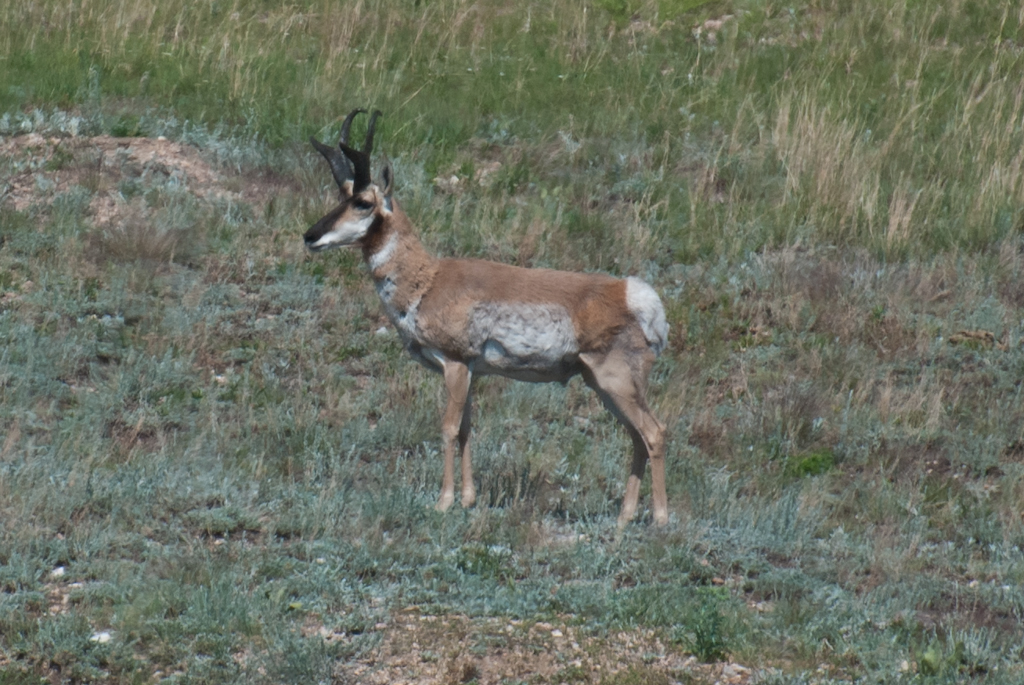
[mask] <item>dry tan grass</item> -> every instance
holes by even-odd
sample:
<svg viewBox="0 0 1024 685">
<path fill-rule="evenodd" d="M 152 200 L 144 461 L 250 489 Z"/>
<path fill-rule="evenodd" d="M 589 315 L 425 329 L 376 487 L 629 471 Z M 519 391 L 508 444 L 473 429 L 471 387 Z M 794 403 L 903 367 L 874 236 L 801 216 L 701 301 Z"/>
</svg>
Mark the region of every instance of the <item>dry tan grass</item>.
<svg viewBox="0 0 1024 685">
<path fill-rule="evenodd" d="M 813 93 L 806 93 L 798 100 L 789 98 L 780 105 L 773 128 L 772 143 L 779 159 L 786 171 L 786 192 L 779 201 L 788 202 L 795 200 L 809 203 L 809 220 L 822 223 L 836 239 L 864 233 L 873 235 L 878 221 L 881 179 L 880 166 L 882 159 L 875 147 L 866 141 L 863 134 L 855 123 L 835 115 L 828 106 L 819 104 Z"/>
<path fill-rule="evenodd" d="M 97 262 L 131 263 L 136 262 L 153 266 L 165 265 L 194 251 L 193 237 L 189 231 L 157 228 L 153 225 L 151 213 L 146 210 L 142 202 L 132 202 L 117 223 L 100 227 L 91 234 L 86 254 Z"/>
</svg>

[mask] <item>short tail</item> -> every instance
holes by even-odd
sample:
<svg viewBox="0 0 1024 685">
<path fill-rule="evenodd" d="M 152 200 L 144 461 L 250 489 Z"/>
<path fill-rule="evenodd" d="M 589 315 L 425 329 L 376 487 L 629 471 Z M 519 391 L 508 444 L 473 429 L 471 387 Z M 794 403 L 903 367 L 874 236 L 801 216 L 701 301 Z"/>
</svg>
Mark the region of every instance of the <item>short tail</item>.
<svg viewBox="0 0 1024 685">
<path fill-rule="evenodd" d="M 653 288 L 643 280 L 633 277 L 627 278 L 626 293 L 627 306 L 633 314 L 640 325 L 646 340 L 654 352 L 658 355 L 667 346 L 668 332 L 668 326 L 663 305 L 659 297 Z"/>
</svg>

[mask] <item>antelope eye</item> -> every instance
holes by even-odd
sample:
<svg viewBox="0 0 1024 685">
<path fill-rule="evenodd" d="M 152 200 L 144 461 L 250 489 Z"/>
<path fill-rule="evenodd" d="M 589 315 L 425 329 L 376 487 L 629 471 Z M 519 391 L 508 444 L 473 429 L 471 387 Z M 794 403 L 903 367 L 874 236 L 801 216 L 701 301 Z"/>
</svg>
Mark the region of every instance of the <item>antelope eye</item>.
<svg viewBox="0 0 1024 685">
<path fill-rule="evenodd" d="M 355 208 L 365 211 L 373 208 L 373 203 L 366 201 L 362 199 L 355 199 L 353 202 Z"/>
</svg>

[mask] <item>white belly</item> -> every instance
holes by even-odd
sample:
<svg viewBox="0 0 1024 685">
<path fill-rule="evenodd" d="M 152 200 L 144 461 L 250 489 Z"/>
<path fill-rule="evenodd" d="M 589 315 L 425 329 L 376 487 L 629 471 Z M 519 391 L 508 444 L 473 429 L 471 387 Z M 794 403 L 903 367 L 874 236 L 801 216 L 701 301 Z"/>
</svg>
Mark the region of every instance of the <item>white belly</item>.
<svg viewBox="0 0 1024 685">
<path fill-rule="evenodd" d="M 563 380 L 574 374 L 579 350 L 572 322 L 563 306 L 514 303 L 480 303 L 471 312 L 468 335 L 475 373 L 500 375 L 531 381 Z"/>
</svg>

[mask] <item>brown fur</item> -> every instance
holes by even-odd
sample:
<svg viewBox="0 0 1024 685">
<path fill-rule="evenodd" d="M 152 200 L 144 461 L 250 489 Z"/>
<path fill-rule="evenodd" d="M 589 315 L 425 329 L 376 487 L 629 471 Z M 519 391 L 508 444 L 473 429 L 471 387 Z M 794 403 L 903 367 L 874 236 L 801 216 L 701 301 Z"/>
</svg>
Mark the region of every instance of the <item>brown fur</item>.
<svg viewBox="0 0 1024 685">
<path fill-rule="evenodd" d="M 564 306 L 570 314 L 581 352 L 598 351 L 607 348 L 616 335 L 634 320 L 626 305 L 624 281 L 600 274 L 585 274 L 544 269 L 530 269 L 474 259 L 441 259 L 436 274 L 420 305 L 420 312 L 436 312 L 435 316 L 420 324 L 426 336 L 443 351 L 455 354 L 467 344 L 458 334 L 467 330 L 471 308 L 481 302 L 515 302 L 525 304 L 556 304 Z"/>
</svg>

